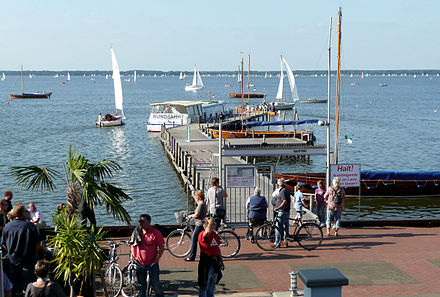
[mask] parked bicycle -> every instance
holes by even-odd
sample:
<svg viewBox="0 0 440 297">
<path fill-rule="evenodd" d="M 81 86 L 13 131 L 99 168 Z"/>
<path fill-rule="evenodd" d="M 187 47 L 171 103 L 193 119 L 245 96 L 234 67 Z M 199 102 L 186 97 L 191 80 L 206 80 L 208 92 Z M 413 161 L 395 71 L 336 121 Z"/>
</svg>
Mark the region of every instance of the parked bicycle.
<svg viewBox="0 0 440 297">
<path fill-rule="evenodd" d="M 177 222 L 181 224 L 182 228 L 173 231 L 167 236 L 166 243 L 166 248 L 173 256 L 181 258 L 186 257 L 190 253 L 191 243 L 191 237 L 194 230 L 192 226 L 191 221 L 185 213 L 180 213 L 176 215 Z M 233 257 L 238 254 L 241 244 L 239 236 L 231 229 L 227 229 L 226 224 L 221 224 L 217 232 L 222 242 L 220 246 L 222 257 L 229 258 Z"/>
<path fill-rule="evenodd" d="M 291 242 L 296 241 L 303 248 L 307 250 L 312 250 L 321 245 L 323 238 L 322 228 L 313 220 L 297 220 L 289 218 L 289 221 L 294 221 L 292 225 L 295 227 L 292 235 L 288 233 L 285 239 Z M 281 226 L 281 219 L 277 215 L 277 211 L 274 211 L 274 220 L 268 220 L 261 226 L 257 230 L 254 236 L 254 240 L 261 249 L 268 251 L 278 248 L 284 236 L 284 231 L 283 233 L 277 225 Z M 279 232 L 281 238 L 280 242 L 276 242 L 275 237 L 276 232 Z"/>
<path fill-rule="evenodd" d="M 125 297 L 134 297 L 138 295 L 138 285 L 136 277 L 136 265 L 133 257 L 130 250 L 129 256 L 129 260 L 126 266 L 121 270 L 118 262 L 119 258 L 117 252 L 117 248 L 123 244 L 130 246 L 130 243 L 127 241 L 121 241 L 121 243 L 116 243 L 108 240 L 110 247 L 109 265 L 105 273 L 104 278 L 106 285 L 108 294 L 113 297 L 117 297 L 120 294 Z M 147 276 L 147 291 L 146 289 L 147 296 L 152 296 L 152 287 L 150 279 L 150 275 L 148 271 Z"/>
</svg>

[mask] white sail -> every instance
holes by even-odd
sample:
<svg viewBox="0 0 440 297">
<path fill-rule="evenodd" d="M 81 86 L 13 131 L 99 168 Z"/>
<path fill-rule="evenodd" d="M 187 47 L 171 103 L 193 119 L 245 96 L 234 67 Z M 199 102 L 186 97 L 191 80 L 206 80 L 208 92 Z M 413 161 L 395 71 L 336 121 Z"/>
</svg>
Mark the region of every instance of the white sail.
<svg viewBox="0 0 440 297">
<path fill-rule="evenodd" d="M 133 79 L 133 83 L 136 83 L 137 73 L 135 69 Z"/>
<path fill-rule="evenodd" d="M 283 98 L 283 93 L 284 71 L 283 66 L 282 55 L 280 59 L 281 68 L 280 79 L 278 89 L 276 96 L 277 101 L 278 100 L 282 100 Z"/>
<path fill-rule="evenodd" d="M 195 65 L 193 77 L 192 86 L 196 86 L 197 84 L 197 69 Z"/>
<path fill-rule="evenodd" d="M 183 74 L 181 71 L 180 74 L 179 79 L 182 80 L 183 80 L 184 76 L 183 78 Z"/>
<path fill-rule="evenodd" d="M 68 73 L 67 76 L 67 81 L 70 81 L 70 73 Z"/>
<path fill-rule="evenodd" d="M 123 102 L 122 87 L 120 73 L 119 68 L 115 54 L 113 48 L 111 48 L 112 65 L 113 73 L 114 90 L 115 94 L 115 105 L 116 109 L 121 111 L 123 118 L 125 118 L 123 110 Z"/>
<path fill-rule="evenodd" d="M 295 80 L 293 73 L 290 67 L 284 57 L 282 57 L 282 60 L 287 70 L 287 75 L 291 91 L 291 97 L 295 102 L 295 100 L 299 100 L 299 97 L 297 91 Z"/>
<path fill-rule="evenodd" d="M 197 73 L 196 78 L 197 76 L 196 85 L 198 87 L 204 87 L 204 85 L 200 74 L 198 70 L 197 69 Z"/>
<path fill-rule="evenodd" d="M 2 81 L 6 79 L 5 73 L 3 71 L 1 79 Z"/>
</svg>

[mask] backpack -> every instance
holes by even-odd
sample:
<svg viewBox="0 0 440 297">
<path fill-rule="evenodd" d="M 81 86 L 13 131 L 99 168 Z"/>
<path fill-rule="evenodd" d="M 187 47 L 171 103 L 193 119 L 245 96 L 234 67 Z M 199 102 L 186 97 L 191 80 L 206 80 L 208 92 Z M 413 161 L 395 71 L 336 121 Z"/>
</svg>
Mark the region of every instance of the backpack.
<svg viewBox="0 0 440 297">
<path fill-rule="evenodd" d="M 340 187 L 338 191 L 335 190 L 334 203 L 338 205 L 341 205 L 343 201 L 342 191 L 342 187 L 341 189 Z"/>
</svg>

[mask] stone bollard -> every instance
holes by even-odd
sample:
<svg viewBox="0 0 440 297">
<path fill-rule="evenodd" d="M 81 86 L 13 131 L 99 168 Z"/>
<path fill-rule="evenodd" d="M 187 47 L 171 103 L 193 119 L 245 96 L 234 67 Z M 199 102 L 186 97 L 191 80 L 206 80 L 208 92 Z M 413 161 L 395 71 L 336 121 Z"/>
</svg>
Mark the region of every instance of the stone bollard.
<svg viewBox="0 0 440 297">
<path fill-rule="evenodd" d="M 290 295 L 291 297 L 296 296 L 300 296 L 298 295 L 297 280 L 298 272 L 296 271 L 291 271 L 290 273 L 289 271 L 290 279 L 290 286 L 289 291 L 291 292 Z"/>
<path fill-rule="evenodd" d="M 348 285 L 349 281 L 338 269 L 334 268 L 328 268 L 326 269 L 311 269 L 299 270 L 298 274 L 304 285 L 304 297 L 338 297 L 342 296 L 342 286 Z"/>
</svg>

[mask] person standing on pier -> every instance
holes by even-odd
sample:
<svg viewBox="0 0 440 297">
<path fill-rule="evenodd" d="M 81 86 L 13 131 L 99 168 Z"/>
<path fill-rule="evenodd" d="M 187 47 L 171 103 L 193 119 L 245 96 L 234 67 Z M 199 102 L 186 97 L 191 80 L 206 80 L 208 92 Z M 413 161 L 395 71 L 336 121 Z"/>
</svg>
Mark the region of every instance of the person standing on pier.
<svg viewBox="0 0 440 297">
<path fill-rule="evenodd" d="M 131 248 L 131 252 L 136 263 L 136 272 L 139 285 L 139 297 L 145 297 L 147 285 L 146 279 L 148 270 L 150 273 L 151 279 L 151 283 L 156 295 L 161 297 L 164 296 L 163 289 L 160 283 L 159 276 L 160 272 L 159 265 L 159 261 L 164 251 L 164 246 L 165 242 L 163 237 L 157 229 L 151 226 L 151 217 L 147 214 L 141 214 L 139 221 L 139 226 L 135 228 L 131 236 L 130 241 L 132 243 Z"/>
<path fill-rule="evenodd" d="M 280 189 L 276 206 L 274 210 L 278 211 L 277 215 L 279 219 L 277 219 L 277 225 L 280 231 L 284 233 L 284 241 L 280 245 L 287 247 L 288 245 L 286 236 L 289 234 L 289 228 L 290 206 L 291 202 L 290 191 L 285 186 L 285 182 L 283 178 L 277 180 L 277 187 Z M 281 234 L 276 229 L 275 236 L 275 241 L 277 245 L 281 240 Z"/>
<path fill-rule="evenodd" d="M 188 258 L 186 258 L 186 261 L 195 261 L 196 256 L 197 252 L 198 237 L 199 233 L 203 230 L 203 221 L 206 216 L 207 212 L 207 207 L 204 201 L 205 197 L 203 191 L 199 190 L 195 192 L 195 197 L 197 201 L 197 207 L 194 214 L 187 216 L 195 220 L 195 228 L 192 235 L 192 241 L 191 246 L 190 253 Z"/>
<path fill-rule="evenodd" d="M 335 236 L 339 236 L 339 231 L 341 224 L 341 220 L 342 212 L 344 209 L 345 193 L 344 189 L 340 186 L 340 182 L 338 177 L 333 178 L 333 186 L 329 187 L 324 196 L 324 200 L 326 201 L 327 205 L 326 228 L 327 226 L 327 236 L 330 236 L 330 230 L 333 221 L 335 222 L 334 226 L 335 230 Z"/>
<path fill-rule="evenodd" d="M 296 211 L 295 222 L 301 224 L 303 215 L 303 211 L 302 208 L 307 206 L 304 199 L 303 191 L 303 187 L 301 184 L 297 184 L 297 190 L 294 196 L 294 206 Z"/>
<path fill-rule="evenodd" d="M 226 191 L 220 186 L 219 182 L 219 178 L 215 177 L 211 181 L 212 187 L 208 189 L 207 195 L 209 211 L 210 215 L 214 217 L 215 225 L 217 230 L 219 228 L 222 220 L 225 220 L 226 211 L 226 207 L 225 203 L 224 198 L 228 197 Z"/>
<path fill-rule="evenodd" d="M 325 189 L 324 189 L 322 180 L 319 180 L 317 183 L 318 188 L 315 191 L 315 193 L 316 213 L 320 222 L 320 226 L 324 226 L 326 219 L 326 204 L 324 200 Z"/>
</svg>

